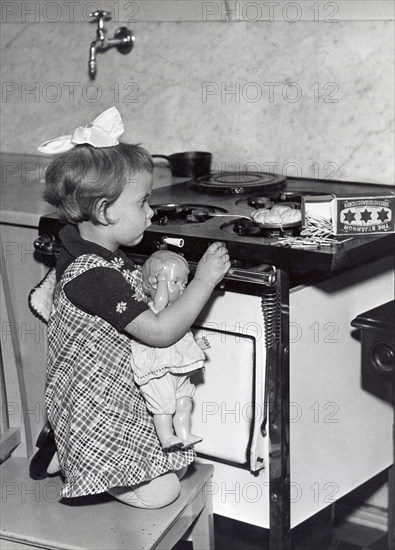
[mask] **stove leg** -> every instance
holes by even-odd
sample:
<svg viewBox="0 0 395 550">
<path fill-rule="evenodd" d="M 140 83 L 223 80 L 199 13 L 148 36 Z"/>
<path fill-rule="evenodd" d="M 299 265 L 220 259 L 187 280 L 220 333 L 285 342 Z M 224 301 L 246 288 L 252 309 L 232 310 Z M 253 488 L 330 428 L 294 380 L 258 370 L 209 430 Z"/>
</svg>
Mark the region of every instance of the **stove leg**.
<svg viewBox="0 0 395 550">
<path fill-rule="evenodd" d="M 290 472 L 289 417 L 290 397 L 289 386 L 289 278 L 287 273 L 278 270 L 278 278 L 277 282 L 280 295 L 280 339 L 268 350 L 269 372 L 269 433 L 270 447 L 269 458 L 270 496 L 270 550 L 291 550 L 290 511 Z"/>
<path fill-rule="evenodd" d="M 394 469 L 395 467 L 393 464 L 389 471 L 389 480 L 388 484 L 389 498 L 388 521 L 389 521 L 388 532 L 388 550 L 395 550 L 395 527 L 394 529 L 395 517 L 395 473 Z"/>
<path fill-rule="evenodd" d="M 392 385 L 393 399 L 394 416 L 393 423 L 393 453 L 394 463 L 391 467 L 389 471 L 389 477 L 388 486 L 389 496 L 388 500 L 389 504 L 388 509 L 388 550 L 395 550 L 395 380 Z"/>
</svg>

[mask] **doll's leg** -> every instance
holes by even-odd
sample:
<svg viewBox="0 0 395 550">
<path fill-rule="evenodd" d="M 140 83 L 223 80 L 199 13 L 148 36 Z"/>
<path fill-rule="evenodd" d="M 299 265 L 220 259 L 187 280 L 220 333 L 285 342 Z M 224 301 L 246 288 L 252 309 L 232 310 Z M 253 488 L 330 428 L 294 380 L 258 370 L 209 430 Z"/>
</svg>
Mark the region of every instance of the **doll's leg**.
<svg viewBox="0 0 395 550">
<path fill-rule="evenodd" d="M 176 409 L 173 419 L 173 423 L 176 434 L 183 440 L 183 449 L 188 448 L 202 441 L 202 438 L 190 433 L 191 424 L 192 400 L 195 390 L 194 386 L 191 382 L 189 376 L 175 375 L 178 380 L 177 392 Z"/>
<path fill-rule="evenodd" d="M 148 383 L 141 386 L 140 390 L 145 398 L 148 410 L 153 414 L 153 420 L 155 428 L 163 450 L 169 450 L 173 448 L 182 447 L 183 441 L 174 434 L 173 425 L 173 417 L 176 407 L 176 403 L 175 392 L 176 394 L 175 382 L 171 374 L 166 374 L 160 378 L 151 380 Z"/>
<path fill-rule="evenodd" d="M 168 450 L 176 448 L 181 448 L 183 445 L 183 441 L 178 436 L 174 435 L 173 428 L 173 414 L 154 414 L 153 419 L 154 425 L 159 439 L 162 446 L 163 450 Z"/>
</svg>

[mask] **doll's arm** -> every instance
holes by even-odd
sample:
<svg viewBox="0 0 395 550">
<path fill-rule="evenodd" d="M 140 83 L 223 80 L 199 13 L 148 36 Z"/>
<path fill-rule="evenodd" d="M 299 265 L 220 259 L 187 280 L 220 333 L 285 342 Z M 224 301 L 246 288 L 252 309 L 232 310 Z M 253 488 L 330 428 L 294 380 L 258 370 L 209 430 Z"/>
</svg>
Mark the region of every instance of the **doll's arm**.
<svg viewBox="0 0 395 550">
<path fill-rule="evenodd" d="M 153 310 L 156 314 L 158 313 L 167 307 L 169 298 L 168 297 L 168 289 L 166 276 L 163 268 L 158 274 L 156 278 L 157 280 L 157 285 L 153 299 Z"/>
</svg>

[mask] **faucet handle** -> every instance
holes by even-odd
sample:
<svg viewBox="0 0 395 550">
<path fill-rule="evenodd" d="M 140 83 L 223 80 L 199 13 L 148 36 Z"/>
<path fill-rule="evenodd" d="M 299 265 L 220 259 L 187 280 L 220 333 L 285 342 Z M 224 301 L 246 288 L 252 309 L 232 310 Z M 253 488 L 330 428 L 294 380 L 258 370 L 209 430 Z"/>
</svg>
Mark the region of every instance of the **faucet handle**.
<svg viewBox="0 0 395 550">
<path fill-rule="evenodd" d="M 111 20 L 111 12 L 109 12 L 101 10 L 97 10 L 89 14 L 89 18 L 91 19 L 91 22 L 96 22 L 102 20 L 102 21 L 106 21 Z"/>
</svg>

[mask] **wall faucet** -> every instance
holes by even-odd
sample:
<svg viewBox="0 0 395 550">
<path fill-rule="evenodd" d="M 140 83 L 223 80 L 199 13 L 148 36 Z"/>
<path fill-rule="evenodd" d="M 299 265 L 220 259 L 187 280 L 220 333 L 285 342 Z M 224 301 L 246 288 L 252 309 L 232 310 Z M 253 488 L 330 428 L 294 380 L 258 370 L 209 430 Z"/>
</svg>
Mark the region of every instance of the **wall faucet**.
<svg viewBox="0 0 395 550">
<path fill-rule="evenodd" d="M 125 54 L 129 53 L 133 49 L 135 37 L 131 31 L 125 27 L 121 27 L 117 29 L 114 35 L 114 38 L 107 38 L 107 32 L 104 26 L 105 21 L 111 20 L 111 13 L 100 10 L 98 10 L 88 15 L 90 16 L 92 22 L 97 22 L 96 40 L 90 44 L 88 68 L 89 66 L 89 75 L 91 80 L 95 79 L 97 67 L 96 53 L 100 51 L 104 51 L 110 47 L 115 46 L 120 53 Z"/>
</svg>

